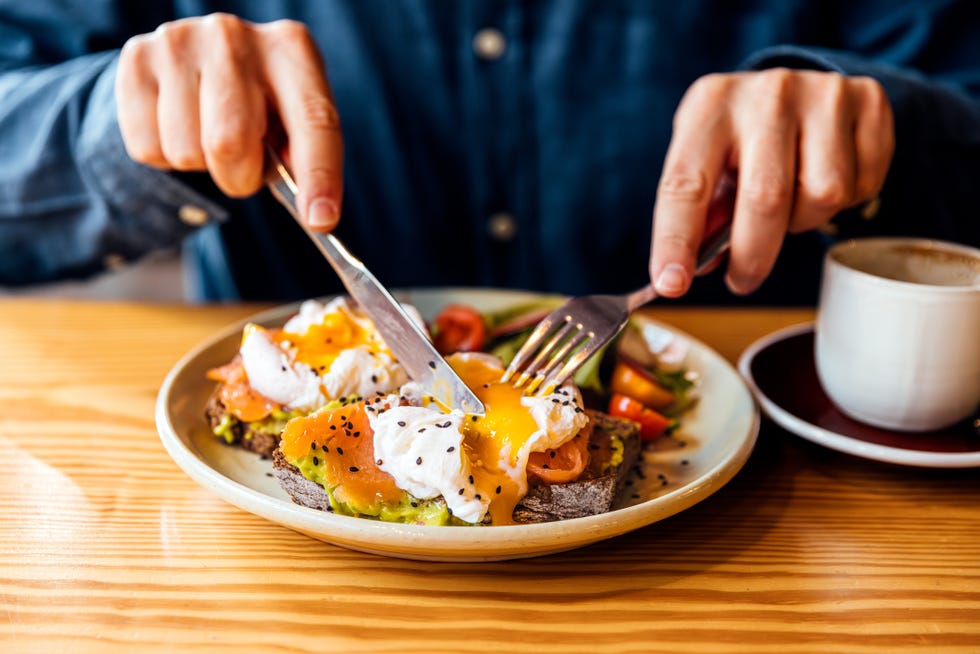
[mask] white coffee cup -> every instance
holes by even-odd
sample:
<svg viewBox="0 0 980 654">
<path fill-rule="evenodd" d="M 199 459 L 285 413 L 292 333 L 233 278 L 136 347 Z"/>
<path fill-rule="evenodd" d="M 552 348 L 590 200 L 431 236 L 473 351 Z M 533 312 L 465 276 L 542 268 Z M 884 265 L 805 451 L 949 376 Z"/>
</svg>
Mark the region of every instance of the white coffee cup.
<svg viewBox="0 0 980 654">
<path fill-rule="evenodd" d="M 908 238 L 867 238 L 843 242 L 831 248 L 825 258 L 816 329 L 815 353 L 818 376 L 826 393 L 842 412 L 861 422 L 893 430 L 924 431 L 947 427 L 971 415 L 980 404 L 980 249 L 931 240 Z"/>
</svg>

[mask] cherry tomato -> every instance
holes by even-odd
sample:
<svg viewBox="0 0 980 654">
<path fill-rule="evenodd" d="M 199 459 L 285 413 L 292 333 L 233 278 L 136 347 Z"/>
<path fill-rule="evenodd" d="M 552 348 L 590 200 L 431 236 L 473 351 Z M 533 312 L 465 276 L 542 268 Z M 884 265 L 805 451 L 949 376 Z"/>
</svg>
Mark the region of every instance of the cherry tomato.
<svg viewBox="0 0 980 654">
<path fill-rule="evenodd" d="M 644 371 L 620 359 L 615 365 L 610 382 L 612 392 L 626 395 L 649 407 L 656 409 L 662 409 L 670 405 L 674 400 L 674 395 L 656 382 Z"/>
<path fill-rule="evenodd" d="M 640 425 L 640 438 L 644 443 L 654 439 L 662 434 L 673 424 L 673 420 L 644 405 L 640 402 L 628 396 L 617 393 L 613 393 L 610 399 L 608 411 L 610 415 L 628 419 Z"/>
<path fill-rule="evenodd" d="M 486 340 L 486 328 L 482 315 L 473 308 L 463 305 L 448 305 L 437 315 L 434 321 L 435 330 L 434 337 L 434 345 L 441 354 L 463 351 L 478 351 L 482 349 Z"/>
</svg>

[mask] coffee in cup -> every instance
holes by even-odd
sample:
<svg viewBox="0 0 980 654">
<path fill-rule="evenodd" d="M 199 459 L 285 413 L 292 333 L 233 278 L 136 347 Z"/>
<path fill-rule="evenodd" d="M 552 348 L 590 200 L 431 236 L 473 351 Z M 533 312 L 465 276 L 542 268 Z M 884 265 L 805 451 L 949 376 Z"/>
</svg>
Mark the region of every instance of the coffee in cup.
<svg viewBox="0 0 980 654">
<path fill-rule="evenodd" d="M 908 238 L 868 238 L 845 241 L 833 247 L 825 257 L 816 328 L 815 356 L 818 375 L 825 392 L 842 412 L 857 420 L 883 428 L 905 431 L 924 431 L 945 428 L 973 414 L 980 404 L 980 249 L 932 240 Z"/>
</svg>

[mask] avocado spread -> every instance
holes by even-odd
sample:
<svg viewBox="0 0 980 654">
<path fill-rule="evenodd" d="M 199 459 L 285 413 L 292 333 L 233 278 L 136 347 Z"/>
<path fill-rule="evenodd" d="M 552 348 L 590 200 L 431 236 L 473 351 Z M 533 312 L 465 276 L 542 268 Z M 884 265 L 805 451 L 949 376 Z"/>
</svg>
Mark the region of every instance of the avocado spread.
<svg viewBox="0 0 980 654">
<path fill-rule="evenodd" d="M 254 433 L 275 434 L 280 434 L 289 420 L 306 414 L 301 411 L 289 411 L 282 409 L 276 409 L 268 416 L 261 420 L 248 423 L 248 429 L 245 433 L 244 438 L 252 438 Z M 223 415 L 218 425 L 212 430 L 215 436 L 224 439 L 227 444 L 234 444 L 237 440 L 238 434 L 242 431 L 240 427 L 241 421 L 232 414 L 228 413 Z"/>
<path fill-rule="evenodd" d="M 426 500 L 417 499 L 405 491 L 397 503 L 379 502 L 371 505 L 359 506 L 337 500 L 334 491 L 339 484 L 324 477 L 325 466 L 323 461 L 313 455 L 307 455 L 295 461 L 290 461 L 307 478 L 323 487 L 327 494 L 333 511 L 342 515 L 373 518 L 383 521 L 409 524 L 442 525 L 465 525 L 469 524 L 451 515 L 445 503 L 441 498 Z"/>
</svg>

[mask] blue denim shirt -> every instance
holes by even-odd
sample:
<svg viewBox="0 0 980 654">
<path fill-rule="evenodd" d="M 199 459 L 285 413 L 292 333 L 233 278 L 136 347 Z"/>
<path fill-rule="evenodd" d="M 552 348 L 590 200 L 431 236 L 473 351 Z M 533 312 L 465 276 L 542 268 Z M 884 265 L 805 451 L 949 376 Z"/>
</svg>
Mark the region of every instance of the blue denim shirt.
<svg viewBox="0 0 980 654">
<path fill-rule="evenodd" d="M 305 22 L 324 53 L 343 124 L 345 140 L 345 198 L 339 236 L 391 287 L 445 285 L 519 287 L 569 293 L 622 291 L 645 283 L 655 192 L 677 102 L 694 79 L 708 72 L 786 66 L 874 76 L 883 83 L 895 109 L 897 148 L 877 219 L 868 222 L 848 212 L 838 218 L 839 235 L 913 234 L 979 243 L 980 217 L 980 4 L 968 1 L 628 0 L 458 0 L 183 0 L 171 2 L 0 0 L 0 285 L 19 285 L 98 272 L 108 256 L 135 259 L 154 248 L 183 243 L 195 299 L 295 299 L 337 290 L 335 275 L 266 191 L 244 201 L 224 198 L 205 175 L 170 174 L 136 164 L 125 154 L 116 120 L 113 86 L 118 48 L 131 36 L 178 17 L 224 11 L 258 22 L 290 17 Z M 687 302 L 813 303 L 825 238 L 816 232 L 788 238 L 776 270 L 760 291 L 746 300 L 731 297 L 716 274 L 695 284 Z M 474 36 L 485 27 L 500 31 L 504 48 L 496 58 L 474 46 Z"/>
</svg>

